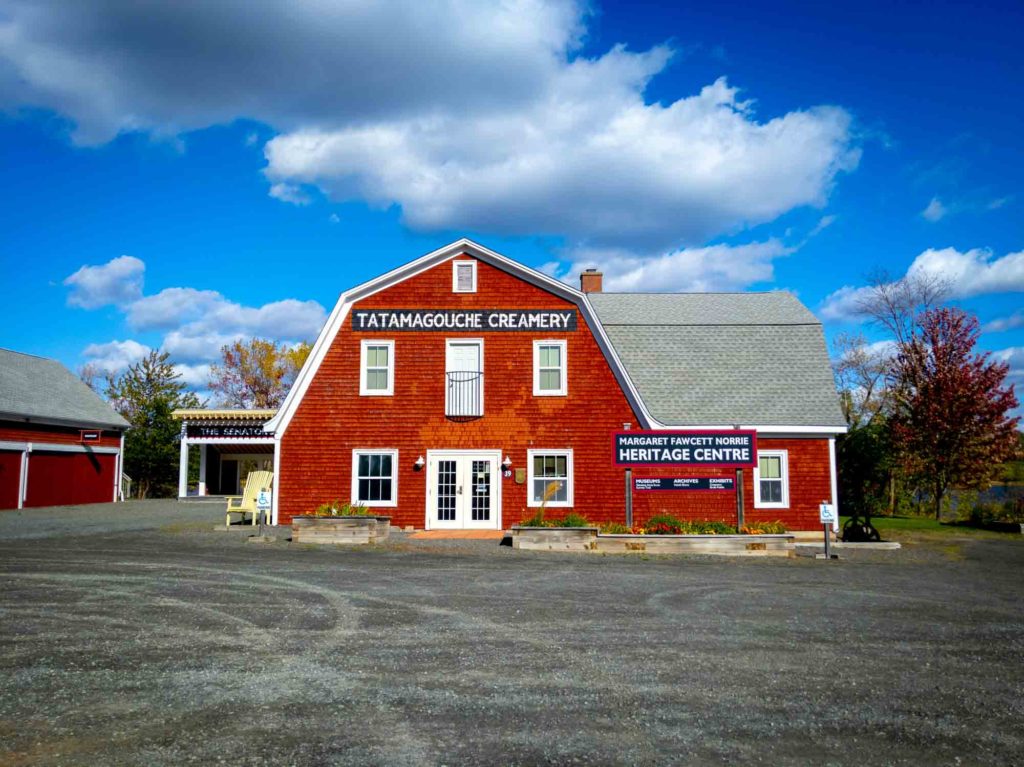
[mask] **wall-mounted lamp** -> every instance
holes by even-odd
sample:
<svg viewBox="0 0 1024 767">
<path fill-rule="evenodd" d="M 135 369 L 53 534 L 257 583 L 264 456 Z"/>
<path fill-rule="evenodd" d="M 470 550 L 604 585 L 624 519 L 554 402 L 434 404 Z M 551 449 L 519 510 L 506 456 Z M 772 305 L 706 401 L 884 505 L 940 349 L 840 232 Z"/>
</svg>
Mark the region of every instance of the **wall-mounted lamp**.
<svg viewBox="0 0 1024 767">
<path fill-rule="evenodd" d="M 624 422 L 626 423 L 623 423 L 623 430 L 631 430 L 632 423 L 628 422 Z"/>
<path fill-rule="evenodd" d="M 510 457 L 506 455 L 502 463 L 502 466 L 506 469 L 508 469 L 512 464 L 511 458 Z"/>
<path fill-rule="evenodd" d="M 417 459 L 414 464 L 414 469 L 417 471 L 421 471 L 425 464 L 425 460 L 421 454 Z"/>
</svg>

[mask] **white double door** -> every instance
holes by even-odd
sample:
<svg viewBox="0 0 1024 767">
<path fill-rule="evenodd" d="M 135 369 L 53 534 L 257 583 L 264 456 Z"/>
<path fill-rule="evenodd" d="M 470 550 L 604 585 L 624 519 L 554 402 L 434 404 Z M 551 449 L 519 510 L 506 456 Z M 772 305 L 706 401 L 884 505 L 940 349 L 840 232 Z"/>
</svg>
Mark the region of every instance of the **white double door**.
<svg viewBox="0 0 1024 767">
<path fill-rule="evenodd" d="M 427 474 L 427 529 L 500 529 L 500 451 L 428 451 Z"/>
</svg>

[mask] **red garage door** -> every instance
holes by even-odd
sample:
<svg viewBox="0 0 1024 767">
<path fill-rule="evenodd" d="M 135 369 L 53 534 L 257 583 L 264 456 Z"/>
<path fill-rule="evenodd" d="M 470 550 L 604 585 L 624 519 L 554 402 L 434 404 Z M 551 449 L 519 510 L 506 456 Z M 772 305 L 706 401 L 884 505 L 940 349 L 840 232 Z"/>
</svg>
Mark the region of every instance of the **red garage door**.
<svg viewBox="0 0 1024 767">
<path fill-rule="evenodd" d="M 112 501 L 116 460 L 115 454 L 102 454 L 71 452 L 32 452 L 29 457 L 28 482 L 25 507 L 33 507 L 108 502 Z"/>
<path fill-rule="evenodd" d="M 11 451 L 0 451 L 0 509 L 16 509 L 18 504 L 18 496 L 20 485 L 20 472 L 22 453 Z"/>
</svg>

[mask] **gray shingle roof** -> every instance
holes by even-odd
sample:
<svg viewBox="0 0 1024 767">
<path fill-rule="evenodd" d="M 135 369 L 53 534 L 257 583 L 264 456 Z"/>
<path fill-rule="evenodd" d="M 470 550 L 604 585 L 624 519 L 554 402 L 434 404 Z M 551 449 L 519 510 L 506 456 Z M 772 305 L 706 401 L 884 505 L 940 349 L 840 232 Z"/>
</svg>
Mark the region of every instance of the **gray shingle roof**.
<svg viewBox="0 0 1024 767">
<path fill-rule="evenodd" d="M 0 349 L 0 419 L 13 416 L 22 419 L 65 422 L 90 427 L 103 426 L 124 429 L 129 424 L 74 374 L 57 361 L 3 349 Z"/>
<path fill-rule="evenodd" d="M 702 294 L 638 294 L 588 293 L 588 298 L 629 375 L 651 414 L 664 424 L 677 426 L 722 425 L 844 426 L 820 322 L 792 294 L 781 292 L 764 293 Z"/>
</svg>

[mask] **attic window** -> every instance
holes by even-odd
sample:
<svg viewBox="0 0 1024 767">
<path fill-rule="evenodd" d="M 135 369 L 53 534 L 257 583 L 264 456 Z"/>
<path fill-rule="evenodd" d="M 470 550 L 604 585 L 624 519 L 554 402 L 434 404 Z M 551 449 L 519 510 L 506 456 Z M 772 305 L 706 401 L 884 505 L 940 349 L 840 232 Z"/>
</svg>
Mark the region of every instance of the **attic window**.
<svg viewBox="0 0 1024 767">
<path fill-rule="evenodd" d="M 477 263 L 474 261 L 463 261 L 453 261 L 453 292 L 458 293 L 475 293 L 477 290 Z"/>
</svg>

